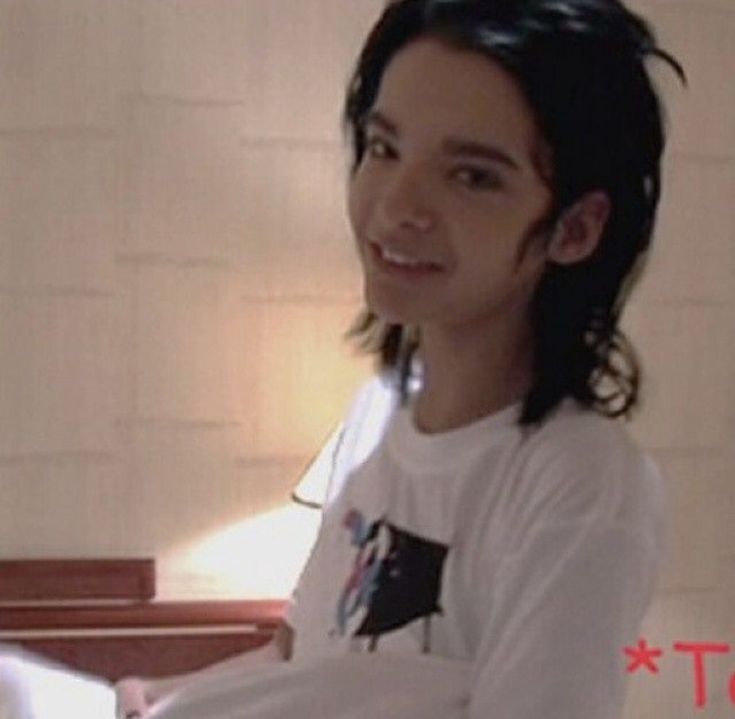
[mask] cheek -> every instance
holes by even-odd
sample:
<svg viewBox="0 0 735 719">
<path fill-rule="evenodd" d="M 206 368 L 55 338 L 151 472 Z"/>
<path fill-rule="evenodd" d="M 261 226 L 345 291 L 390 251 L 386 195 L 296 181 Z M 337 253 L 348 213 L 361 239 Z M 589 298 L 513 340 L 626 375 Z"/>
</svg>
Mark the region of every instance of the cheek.
<svg viewBox="0 0 735 719">
<path fill-rule="evenodd" d="M 369 203 L 364 180 L 363 180 L 358 171 L 349 181 L 347 195 L 347 210 L 350 223 L 356 238 L 363 231 L 369 213 L 368 208 Z"/>
</svg>

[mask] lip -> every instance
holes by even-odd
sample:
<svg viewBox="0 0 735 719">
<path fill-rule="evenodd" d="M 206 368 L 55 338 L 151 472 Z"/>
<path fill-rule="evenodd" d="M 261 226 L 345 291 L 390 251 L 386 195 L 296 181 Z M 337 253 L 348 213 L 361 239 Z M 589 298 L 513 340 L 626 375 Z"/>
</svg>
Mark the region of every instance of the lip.
<svg viewBox="0 0 735 719">
<path fill-rule="evenodd" d="M 440 266 L 436 264 L 428 262 L 419 266 L 400 265 L 389 261 L 384 258 L 381 245 L 370 240 L 368 243 L 370 253 L 374 263 L 380 271 L 389 275 L 409 279 L 415 279 L 433 277 L 443 274 L 446 270 L 445 266 Z"/>
</svg>

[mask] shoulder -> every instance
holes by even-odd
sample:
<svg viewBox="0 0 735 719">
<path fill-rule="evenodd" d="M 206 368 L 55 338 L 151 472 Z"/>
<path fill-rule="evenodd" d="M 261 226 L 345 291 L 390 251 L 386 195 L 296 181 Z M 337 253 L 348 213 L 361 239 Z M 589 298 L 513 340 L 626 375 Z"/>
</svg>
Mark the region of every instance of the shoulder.
<svg viewBox="0 0 735 719">
<path fill-rule="evenodd" d="M 397 403 L 399 395 L 396 385 L 391 376 L 386 373 L 381 373 L 369 377 L 358 387 L 348 413 L 348 417 L 359 417 L 367 413 L 374 412 L 381 409 L 388 411 Z"/>
<path fill-rule="evenodd" d="M 395 410 L 399 403 L 399 393 L 388 375 L 381 374 L 372 377 L 364 382 L 358 389 L 335 438 L 334 448 L 330 456 L 331 474 L 326 504 L 330 504 L 343 490 L 352 470 L 364 462 L 381 442 Z"/>
<path fill-rule="evenodd" d="M 573 400 L 565 400 L 542 426 L 522 442 L 519 483 L 524 502 L 524 513 L 528 519 L 557 522 L 574 521 L 593 521 L 599 524 L 628 524 L 632 527 L 643 525 L 653 517 L 663 513 L 663 482 L 657 465 L 633 440 L 620 420 L 609 419 L 582 407 Z"/>
</svg>

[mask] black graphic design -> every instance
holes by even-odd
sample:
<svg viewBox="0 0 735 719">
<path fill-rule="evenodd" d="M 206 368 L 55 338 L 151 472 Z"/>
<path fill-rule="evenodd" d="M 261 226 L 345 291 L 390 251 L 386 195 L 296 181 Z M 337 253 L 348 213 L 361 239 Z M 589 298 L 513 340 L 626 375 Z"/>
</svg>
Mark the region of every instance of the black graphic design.
<svg viewBox="0 0 735 719">
<path fill-rule="evenodd" d="M 439 603 L 442 573 L 448 547 L 399 528 L 383 519 L 367 524 L 359 511 L 351 510 L 344 519 L 344 526 L 350 530 L 352 544 L 358 548 L 352 571 L 348 578 L 338 604 L 338 624 L 341 634 L 345 633 L 349 619 L 357 615 L 361 620 L 352 636 L 371 638 L 370 649 L 374 650 L 380 635 L 400 628 L 417 619 L 424 619 L 424 652 L 429 650 L 429 632 L 431 615 L 443 613 Z"/>
</svg>

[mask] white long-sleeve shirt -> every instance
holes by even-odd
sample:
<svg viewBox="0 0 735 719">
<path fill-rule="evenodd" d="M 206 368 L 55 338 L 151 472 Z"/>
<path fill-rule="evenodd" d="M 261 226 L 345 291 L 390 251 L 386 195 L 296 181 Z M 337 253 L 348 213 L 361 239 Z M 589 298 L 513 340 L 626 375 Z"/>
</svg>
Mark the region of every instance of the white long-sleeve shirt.
<svg viewBox="0 0 735 719">
<path fill-rule="evenodd" d="M 207 673 L 157 706 L 151 719 L 375 719 L 618 719 L 625 695 L 625 646 L 635 644 L 638 627 L 651 596 L 662 547 L 663 496 L 660 476 L 652 461 L 633 444 L 619 423 L 599 417 L 567 399 L 535 432 L 525 433 L 514 423 L 521 405 L 514 405 L 457 430 L 427 436 L 415 430 L 410 407 L 400 407 L 390 386 L 378 377 L 362 390 L 347 418 L 326 447 L 315 468 L 332 470 L 320 534 L 288 608 L 287 621 L 296 631 L 293 660 Z M 103 681 L 72 674 L 13 649 L 0 647 L 0 714 L 15 719 L 53 719 L 61 707 L 69 716 L 113 719 L 114 691 Z"/>
<path fill-rule="evenodd" d="M 373 652 L 417 656 L 423 653 L 463 663 L 470 671 L 467 719 L 610 719 L 619 717 L 625 696 L 625 646 L 636 643 L 638 628 L 651 596 L 662 551 L 663 499 L 661 478 L 653 462 L 629 438 L 622 425 L 565 400 L 535 433 L 524 434 L 515 422 L 521 404 L 514 405 L 464 427 L 439 434 L 422 434 L 415 428 L 410 407 L 400 407 L 384 380 L 375 379 L 361 392 L 339 435 L 341 441 L 331 443 L 333 471 L 320 534 L 291 602 L 286 619 L 296 631 L 295 660 Z"/>
</svg>

